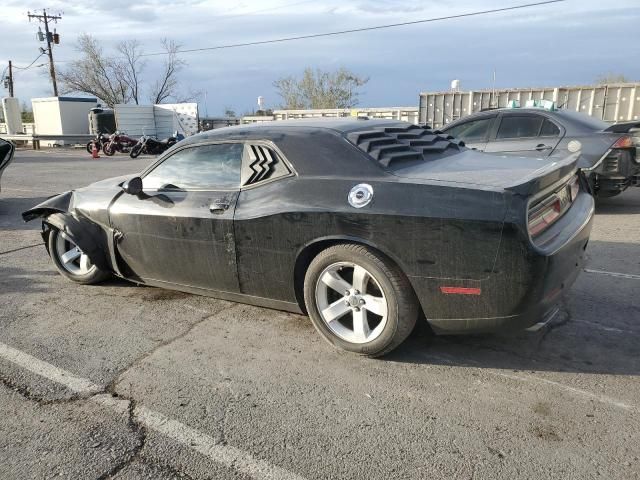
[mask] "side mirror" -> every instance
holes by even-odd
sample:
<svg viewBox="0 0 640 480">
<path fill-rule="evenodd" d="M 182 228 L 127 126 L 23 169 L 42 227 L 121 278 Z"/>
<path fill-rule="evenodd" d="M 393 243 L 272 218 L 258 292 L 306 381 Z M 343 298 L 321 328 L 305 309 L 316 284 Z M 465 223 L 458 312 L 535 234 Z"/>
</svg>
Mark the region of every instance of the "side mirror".
<svg viewBox="0 0 640 480">
<path fill-rule="evenodd" d="M 123 183 L 122 188 L 126 193 L 133 195 L 140 195 L 143 190 L 143 185 L 141 177 L 134 177 Z"/>
</svg>

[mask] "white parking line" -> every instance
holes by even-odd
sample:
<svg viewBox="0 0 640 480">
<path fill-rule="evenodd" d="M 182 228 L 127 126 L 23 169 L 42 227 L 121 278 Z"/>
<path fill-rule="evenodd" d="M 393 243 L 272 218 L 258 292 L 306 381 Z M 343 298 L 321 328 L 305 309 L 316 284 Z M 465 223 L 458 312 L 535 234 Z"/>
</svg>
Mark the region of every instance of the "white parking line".
<svg viewBox="0 0 640 480">
<path fill-rule="evenodd" d="M 494 376 L 507 378 L 521 382 L 544 384 L 558 388 L 582 397 L 589 398 L 608 405 L 627 411 L 638 411 L 638 406 L 625 403 L 617 399 L 604 395 L 597 394 L 584 390 L 569 386 L 559 382 L 533 375 L 521 375 L 509 374 L 488 369 L 481 367 L 479 362 L 465 358 L 465 361 L 475 366 L 484 373 Z M 425 356 L 437 359 L 449 365 L 456 365 L 460 361 L 459 357 L 455 358 L 440 354 L 432 354 L 430 353 Z"/>
<path fill-rule="evenodd" d="M 247 452 L 232 446 L 219 444 L 211 437 L 180 422 L 167 417 L 160 413 L 149 409 L 143 406 L 136 406 L 133 412 L 135 420 L 149 429 L 168 437 L 190 449 L 194 450 L 214 461 L 256 479 L 291 480 L 304 480 L 304 478 L 284 469 L 254 457 Z M 73 374 L 0 342 L 0 357 L 31 372 L 64 386 L 75 393 L 88 396 L 91 401 L 115 410 L 119 413 L 123 413 L 123 401 L 103 394 L 98 394 L 103 388 L 86 379 Z"/>
<path fill-rule="evenodd" d="M 498 372 L 488 372 L 494 375 L 524 382 L 535 383 L 542 383 L 554 386 L 583 397 L 588 398 L 628 411 L 633 411 L 637 409 L 634 405 L 630 405 L 608 396 L 597 394 L 573 387 L 564 384 L 540 377 L 534 376 L 525 376 L 509 374 Z"/>
<path fill-rule="evenodd" d="M 588 269 L 584 269 L 585 273 L 599 274 L 604 275 L 621 278 L 633 279 L 640 280 L 640 275 L 632 274 L 628 274 L 616 272 L 612 272 L 599 270 Z"/>
</svg>

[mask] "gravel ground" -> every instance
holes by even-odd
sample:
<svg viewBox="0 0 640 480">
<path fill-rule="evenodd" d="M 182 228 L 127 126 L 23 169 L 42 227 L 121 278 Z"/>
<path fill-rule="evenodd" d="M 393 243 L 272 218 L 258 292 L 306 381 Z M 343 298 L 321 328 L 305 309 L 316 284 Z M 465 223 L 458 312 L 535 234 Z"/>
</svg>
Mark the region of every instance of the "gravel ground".
<svg viewBox="0 0 640 480">
<path fill-rule="evenodd" d="M 104 178 L 141 171 L 153 158 L 128 159 L 125 155 L 93 160 L 85 153 L 62 150 L 35 152 L 22 150 L 3 176 L 0 206 L 0 478 L 162 479 L 177 478 L 343 478 L 366 479 L 411 478 L 612 478 L 640 478 L 640 187 L 599 203 L 589 249 L 590 262 L 563 303 L 561 314 L 543 331 L 510 335 L 432 337 L 420 326 L 403 346 L 384 359 L 370 360 L 336 352 L 318 337 L 307 317 L 116 281 L 93 287 L 72 284 L 56 272 L 42 244 L 37 222 L 23 224 L 18 214 L 53 194 Z"/>
</svg>

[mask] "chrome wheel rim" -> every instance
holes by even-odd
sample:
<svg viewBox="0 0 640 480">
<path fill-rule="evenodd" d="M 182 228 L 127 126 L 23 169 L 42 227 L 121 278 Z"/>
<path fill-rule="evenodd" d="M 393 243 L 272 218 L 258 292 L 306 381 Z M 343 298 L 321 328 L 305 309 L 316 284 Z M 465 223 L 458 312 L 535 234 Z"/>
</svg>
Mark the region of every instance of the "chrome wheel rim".
<svg viewBox="0 0 640 480">
<path fill-rule="evenodd" d="M 65 233 L 60 231 L 57 236 L 55 243 L 55 253 L 61 266 L 69 273 L 75 275 L 85 275 L 93 271 L 96 267 L 91 262 L 89 258 Z"/>
<path fill-rule="evenodd" d="M 348 262 L 337 262 L 324 269 L 318 278 L 315 291 L 316 305 L 321 318 L 330 331 L 340 338 L 348 342 L 360 344 L 371 342 L 381 335 L 387 323 L 388 311 L 387 299 L 379 283 L 371 273 L 360 265 Z"/>
</svg>

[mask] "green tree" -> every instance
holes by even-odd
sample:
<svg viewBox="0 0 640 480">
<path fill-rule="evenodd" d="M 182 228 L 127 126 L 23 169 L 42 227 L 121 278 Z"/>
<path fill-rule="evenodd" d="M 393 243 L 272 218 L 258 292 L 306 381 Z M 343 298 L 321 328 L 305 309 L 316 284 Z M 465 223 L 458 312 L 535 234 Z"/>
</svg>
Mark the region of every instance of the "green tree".
<svg viewBox="0 0 640 480">
<path fill-rule="evenodd" d="M 21 118 L 23 123 L 32 123 L 34 122 L 34 118 L 32 109 L 30 108 L 26 102 L 22 102 L 21 107 Z"/>
<path fill-rule="evenodd" d="M 273 83 L 283 102 L 281 107 L 285 109 L 315 109 L 338 108 L 350 108 L 359 104 L 359 88 L 368 83 L 369 77 L 361 77 L 343 67 L 333 72 L 314 69 L 307 67 L 300 78 L 292 76 L 280 78 Z"/>
</svg>

